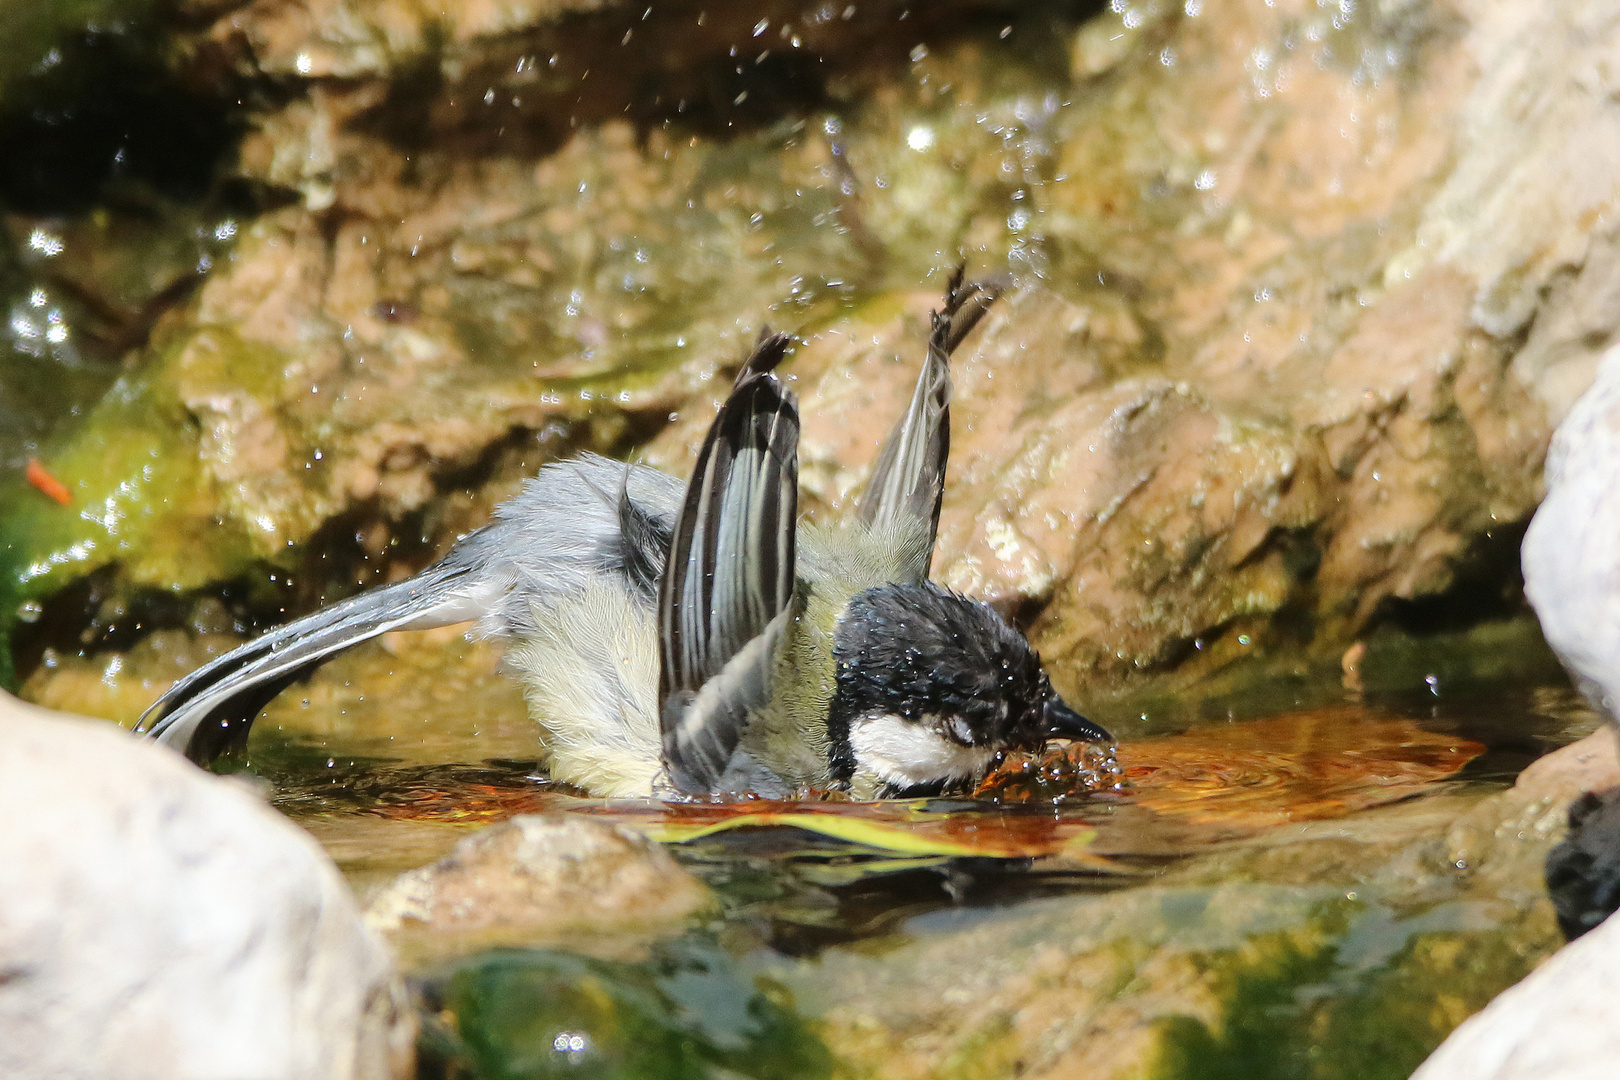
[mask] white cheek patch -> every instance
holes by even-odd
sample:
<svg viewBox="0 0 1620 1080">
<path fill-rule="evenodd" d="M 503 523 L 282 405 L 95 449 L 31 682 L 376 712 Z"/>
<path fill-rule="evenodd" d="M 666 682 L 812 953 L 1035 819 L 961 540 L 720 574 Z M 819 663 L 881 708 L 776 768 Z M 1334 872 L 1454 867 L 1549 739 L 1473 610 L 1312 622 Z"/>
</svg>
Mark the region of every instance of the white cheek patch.
<svg viewBox="0 0 1620 1080">
<path fill-rule="evenodd" d="M 857 768 L 868 771 L 887 783 L 900 787 L 976 778 L 988 769 L 995 751 L 982 747 L 962 746 L 941 736 L 924 723 L 914 723 L 892 713 L 858 719 L 851 727 L 850 740 Z"/>
</svg>

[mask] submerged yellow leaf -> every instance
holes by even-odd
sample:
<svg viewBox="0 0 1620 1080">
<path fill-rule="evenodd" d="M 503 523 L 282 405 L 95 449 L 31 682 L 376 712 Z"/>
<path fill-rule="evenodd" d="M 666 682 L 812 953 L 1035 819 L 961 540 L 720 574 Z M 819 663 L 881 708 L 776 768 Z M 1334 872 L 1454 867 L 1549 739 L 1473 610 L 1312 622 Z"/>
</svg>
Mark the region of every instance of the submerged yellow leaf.
<svg viewBox="0 0 1620 1080">
<path fill-rule="evenodd" d="M 1096 834 L 1089 826 L 1072 825 L 1057 831 L 1046 826 L 1033 831 L 1003 819 L 984 817 L 970 823 L 960 816 L 914 815 L 921 820 L 907 821 L 899 817 L 885 821 L 866 811 L 858 813 L 788 811 L 733 814 L 706 821 L 691 818 L 643 822 L 637 825 L 646 836 L 665 843 L 684 843 L 741 828 L 780 827 L 794 828 L 872 849 L 916 857 L 942 856 L 957 857 L 1022 858 L 1060 853 L 1071 855 L 1084 851 Z"/>
</svg>

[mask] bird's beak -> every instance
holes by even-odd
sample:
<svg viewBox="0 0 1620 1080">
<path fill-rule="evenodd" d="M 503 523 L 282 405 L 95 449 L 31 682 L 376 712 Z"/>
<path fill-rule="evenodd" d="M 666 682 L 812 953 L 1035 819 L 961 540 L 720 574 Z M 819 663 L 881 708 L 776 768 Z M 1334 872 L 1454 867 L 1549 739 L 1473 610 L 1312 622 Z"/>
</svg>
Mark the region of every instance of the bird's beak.
<svg viewBox="0 0 1620 1080">
<path fill-rule="evenodd" d="M 1074 739 L 1107 745 L 1111 745 L 1116 741 L 1109 732 L 1075 711 L 1054 695 L 1047 700 L 1044 709 L 1044 725 L 1046 738 Z"/>
</svg>

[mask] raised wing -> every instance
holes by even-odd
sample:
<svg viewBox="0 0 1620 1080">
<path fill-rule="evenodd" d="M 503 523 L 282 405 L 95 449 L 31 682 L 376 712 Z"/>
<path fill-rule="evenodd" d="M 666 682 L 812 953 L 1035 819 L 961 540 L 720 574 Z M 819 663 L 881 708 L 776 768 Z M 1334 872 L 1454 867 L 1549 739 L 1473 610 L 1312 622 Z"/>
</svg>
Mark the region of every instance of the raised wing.
<svg viewBox="0 0 1620 1080">
<path fill-rule="evenodd" d="M 964 282 L 964 269 L 959 266 L 949 282 L 942 311 L 933 312 L 927 355 L 907 411 L 900 417 L 881 450 L 870 479 L 857 507 L 858 519 L 870 527 L 906 518 L 927 521 L 930 554 L 939 516 L 949 449 L 950 356 L 1001 294 L 1002 284 L 988 281 Z"/>
<path fill-rule="evenodd" d="M 799 422 L 796 399 L 772 372 L 787 351 L 788 336 L 764 333 L 704 440 L 677 522 L 659 596 L 660 697 L 665 765 L 672 784 L 684 794 L 703 794 L 718 790 L 750 712 L 766 700 L 776 642 L 786 624 L 794 585 Z"/>
</svg>

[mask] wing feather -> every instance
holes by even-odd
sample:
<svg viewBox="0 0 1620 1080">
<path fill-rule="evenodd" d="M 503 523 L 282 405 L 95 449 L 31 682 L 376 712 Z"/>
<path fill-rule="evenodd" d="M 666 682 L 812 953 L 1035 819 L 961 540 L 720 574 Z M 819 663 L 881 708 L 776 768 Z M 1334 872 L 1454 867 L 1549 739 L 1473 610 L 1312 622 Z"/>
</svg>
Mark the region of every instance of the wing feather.
<svg viewBox="0 0 1620 1080">
<path fill-rule="evenodd" d="M 949 282 L 942 310 L 933 312 L 927 354 L 910 403 L 885 442 L 857 508 L 858 520 L 871 527 L 909 518 L 928 522 L 927 554 L 931 554 L 941 506 L 949 447 L 950 357 L 1001 294 L 1003 285 L 994 281 L 964 282 L 964 269 L 959 267 Z M 920 569 L 919 576 L 926 576 L 926 563 Z"/>
<path fill-rule="evenodd" d="M 795 397 L 772 372 L 790 344 L 787 336 L 763 334 L 704 440 L 675 529 L 659 598 L 660 698 L 665 761 L 671 781 L 682 792 L 695 795 L 712 791 L 725 771 L 751 710 L 762 703 L 769 692 L 769 664 L 794 587 L 799 421 Z"/>
</svg>

